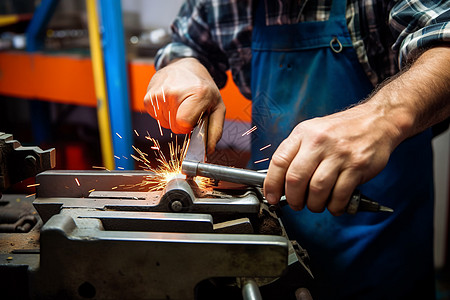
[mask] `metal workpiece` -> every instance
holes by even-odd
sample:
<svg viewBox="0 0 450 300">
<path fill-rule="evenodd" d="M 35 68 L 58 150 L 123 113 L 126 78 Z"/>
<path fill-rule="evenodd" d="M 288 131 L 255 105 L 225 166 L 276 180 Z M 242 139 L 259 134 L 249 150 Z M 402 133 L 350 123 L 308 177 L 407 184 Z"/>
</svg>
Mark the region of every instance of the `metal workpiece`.
<svg viewBox="0 0 450 300">
<path fill-rule="evenodd" d="M 161 199 L 161 205 L 167 205 L 169 209 L 175 212 L 190 211 L 192 208 L 195 197 L 194 193 L 189 183 L 184 179 L 178 178 L 174 178 L 168 182 Z"/>
<path fill-rule="evenodd" d="M 138 191 L 137 187 L 133 188 L 147 176 L 149 172 L 117 171 L 46 171 L 37 176 L 36 181 L 39 185 L 37 187 L 37 199 L 32 203 L 45 223 L 52 216 L 59 213 L 64 208 L 93 208 L 99 210 L 120 211 L 181 212 L 220 214 L 258 214 L 260 207 L 260 201 L 255 193 L 245 190 L 230 196 L 216 192 L 212 196 L 205 192 L 202 197 L 198 197 L 192 188 L 189 180 L 176 178 L 170 181 L 164 191 L 150 191 L 146 192 Z"/>
<path fill-rule="evenodd" d="M 99 299 L 194 299 L 194 289 L 200 282 L 209 278 L 234 277 L 253 277 L 257 275 L 261 277 L 274 278 L 281 276 L 287 265 L 287 256 L 288 242 L 285 238 L 276 236 L 180 233 L 115 231 L 81 228 L 77 226 L 77 220 L 67 215 L 55 215 L 41 229 L 41 252 L 39 268 L 32 273 L 32 296 L 43 299 L 57 299 L 62 297 L 72 299 L 94 298 Z"/>
<path fill-rule="evenodd" d="M 110 191 L 114 189 L 116 191 L 139 192 L 141 187 L 137 186 L 140 183 L 148 176 L 154 173 L 147 171 L 122 171 L 92 170 L 81 171 L 73 170 L 69 171 L 61 170 L 50 170 L 38 174 L 36 177 L 36 182 L 38 185 L 36 188 L 37 197 L 89 197 L 92 190 L 101 191 Z"/>
<path fill-rule="evenodd" d="M 266 176 L 266 174 L 252 170 L 230 167 L 219 165 L 199 162 L 191 161 L 185 159 L 182 163 L 182 173 L 188 176 L 200 176 L 218 180 L 242 184 L 252 186 L 258 186 L 262 187 Z"/>
<path fill-rule="evenodd" d="M 56 163 L 56 153 L 54 148 L 43 150 L 38 147 L 32 146 L 22 146 L 20 142 L 14 140 L 11 134 L 0 132 L 0 192 L 5 190 L 13 184 L 30 177 L 36 176 L 38 173 L 55 167 Z"/>
</svg>

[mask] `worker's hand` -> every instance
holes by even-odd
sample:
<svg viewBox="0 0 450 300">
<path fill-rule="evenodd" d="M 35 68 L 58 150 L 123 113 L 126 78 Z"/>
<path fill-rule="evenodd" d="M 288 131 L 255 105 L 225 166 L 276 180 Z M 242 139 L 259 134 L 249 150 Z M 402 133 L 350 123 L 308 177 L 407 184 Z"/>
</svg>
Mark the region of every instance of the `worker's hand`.
<svg viewBox="0 0 450 300">
<path fill-rule="evenodd" d="M 295 210 L 301 210 L 306 205 L 312 212 L 322 212 L 326 206 L 333 215 L 339 215 L 345 212 L 346 207 L 356 186 L 369 180 L 382 170 L 385 166 L 393 149 L 397 146 L 395 129 L 370 104 L 365 103 L 345 111 L 324 117 L 308 120 L 298 124 L 286 140 L 282 142 L 272 157 L 264 185 L 265 196 L 270 204 L 277 203 L 284 190 L 288 204 Z"/>
<path fill-rule="evenodd" d="M 218 88 L 207 70 L 199 61 L 194 58 L 184 58 L 173 62 L 155 73 L 149 84 L 147 92 L 144 98 L 144 103 L 149 114 L 160 122 L 161 126 L 171 129 L 175 133 L 180 134 L 189 133 L 202 116 L 209 116 L 208 137 L 208 153 L 214 151 L 215 146 L 222 134 L 225 112 L 225 106 L 223 102 Z"/>
</svg>

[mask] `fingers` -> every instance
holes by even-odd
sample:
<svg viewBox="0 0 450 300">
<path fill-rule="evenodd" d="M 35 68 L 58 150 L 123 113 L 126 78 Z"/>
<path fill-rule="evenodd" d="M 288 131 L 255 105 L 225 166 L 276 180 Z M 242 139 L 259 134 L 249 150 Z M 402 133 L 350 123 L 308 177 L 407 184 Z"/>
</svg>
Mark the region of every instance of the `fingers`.
<svg viewBox="0 0 450 300">
<path fill-rule="evenodd" d="M 291 143 L 289 139 L 285 139 L 280 145 L 277 149 L 272 157 L 266 177 L 264 184 L 264 192 L 266 200 L 271 204 L 276 204 L 284 193 L 284 189 L 285 181 L 287 170 L 298 151 L 300 147 L 300 141 L 295 139 Z"/>
<path fill-rule="evenodd" d="M 144 103 L 149 114 L 159 122 L 161 126 L 171 129 L 171 131 L 177 134 L 184 134 L 189 133 L 196 124 L 202 115 L 213 114 L 216 121 L 212 123 L 212 130 L 213 136 L 210 147 L 212 150 L 220 137 L 219 135 L 222 131 L 225 108 L 218 89 L 212 78 L 205 67 L 195 59 L 189 58 L 184 58 L 176 61 L 156 72 L 150 81 L 147 93 L 144 99 Z"/>
<path fill-rule="evenodd" d="M 348 170 L 344 170 L 339 176 L 335 184 L 331 195 L 331 199 L 327 207 L 331 214 L 336 216 L 344 214 L 347 206 L 355 189 L 358 185 L 362 183 L 362 178 L 358 175 L 359 173 L 352 172 Z"/>
<path fill-rule="evenodd" d="M 295 129 L 287 139 L 283 141 L 272 157 L 264 185 L 264 190 L 267 201 L 271 204 L 276 204 L 284 193 L 289 206 L 295 210 L 300 210 L 307 206 L 310 211 L 320 213 L 327 208 L 334 215 L 340 215 L 344 212 L 353 191 L 363 180 L 362 172 L 363 168 L 356 167 L 355 158 L 352 157 L 352 152 L 345 147 L 341 148 L 324 136 L 318 138 L 317 131 L 313 134 L 316 138 L 311 137 L 311 130 L 301 126 Z"/>
<path fill-rule="evenodd" d="M 224 105 L 222 101 L 216 106 L 214 110 L 210 113 L 209 118 L 208 130 L 207 153 L 213 153 L 216 145 L 221 138 L 224 124 L 226 110 Z"/>
<path fill-rule="evenodd" d="M 154 93 L 152 95 L 152 91 L 149 90 L 144 98 L 144 104 L 146 108 L 148 113 L 155 119 L 159 121 L 161 126 L 165 128 L 170 128 L 170 124 L 168 110 L 169 105 L 164 100 L 165 98 L 162 94 Z M 160 101 L 161 98 L 163 101 Z"/>
<path fill-rule="evenodd" d="M 175 130 L 179 129 L 185 132 L 178 132 L 181 133 L 187 133 L 192 130 L 192 128 L 196 126 L 202 116 L 206 115 L 209 108 L 209 104 L 207 101 L 203 101 L 202 95 L 197 95 L 196 93 L 191 94 L 182 101 L 177 109 L 176 118 L 176 123 L 178 127 Z"/>
<path fill-rule="evenodd" d="M 339 168 L 340 164 L 338 164 L 332 159 L 326 159 L 321 161 L 315 170 L 311 177 L 307 194 L 306 199 L 307 206 L 310 211 L 318 213 L 323 212 L 328 203 L 329 198 L 331 193 L 339 175 Z"/>
</svg>

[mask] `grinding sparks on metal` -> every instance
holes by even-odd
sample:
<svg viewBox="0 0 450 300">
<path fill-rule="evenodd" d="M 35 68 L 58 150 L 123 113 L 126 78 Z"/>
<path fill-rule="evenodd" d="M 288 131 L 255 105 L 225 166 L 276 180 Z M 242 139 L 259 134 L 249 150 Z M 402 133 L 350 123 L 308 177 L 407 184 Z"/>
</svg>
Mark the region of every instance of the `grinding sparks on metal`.
<svg viewBox="0 0 450 300">
<path fill-rule="evenodd" d="M 155 139 L 148 136 L 147 140 L 151 140 L 154 144 L 150 148 L 155 151 L 158 167 L 153 167 L 148 158 L 148 154 L 133 146 L 133 149 L 137 152 L 138 156 L 132 154 L 131 157 L 142 164 L 140 167 L 153 173 L 153 174 L 146 176 L 142 182 L 132 187 L 138 187 L 143 190 L 144 189 L 151 191 L 163 190 L 171 179 L 182 176 L 184 178 L 186 176 L 181 174 L 181 164 L 186 154 L 189 143 L 189 137 L 185 136 L 182 145 L 178 144 L 178 138 L 176 135 L 176 141 L 168 143 L 169 149 L 169 157 L 166 157 L 162 151 L 159 142 Z M 195 180 L 200 188 L 205 188 L 211 185 L 209 178 L 196 177 Z"/>
</svg>

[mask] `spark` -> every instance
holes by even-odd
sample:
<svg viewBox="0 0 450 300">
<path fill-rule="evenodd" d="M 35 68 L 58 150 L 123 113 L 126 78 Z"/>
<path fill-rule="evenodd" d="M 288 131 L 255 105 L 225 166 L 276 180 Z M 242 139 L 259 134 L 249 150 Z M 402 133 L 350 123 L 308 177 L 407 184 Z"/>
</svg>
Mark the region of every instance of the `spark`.
<svg viewBox="0 0 450 300">
<path fill-rule="evenodd" d="M 163 97 L 163 101 L 166 102 L 165 97 L 164 91 L 162 87 L 161 88 Z"/>
<path fill-rule="evenodd" d="M 124 170 L 124 167 L 117 167 L 118 169 L 123 170 Z"/>
<path fill-rule="evenodd" d="M 253 126 L 253 127 L 242 134 L 242 136 L 247 135 L 251 133 L 257 129 L 257 126 Z"/>
<path fill-rule="evenodd" d="M 96 190 L 95 189 L 95 188 L 92 189 L 87 192 L 91 193 Z"/>
<path fill-rule="evenodd" d="M 260 151 L 264 150 L 272 146 L 270 145 L 272 144 L 269 144 L 265 146 L 261 148 L 260 147 Z"/>
<path fill-rule="evenodd" d="M 33 184 L 27 185 L 27 188 L 35 187 L 40 185 L 40 183 L 35 183 L 37 184 Z"/>
<path fill-rule="evenodd" d="M 132 146 L 138 155 L 132 155 L 130 156 L 138 162 L 142 163 L 141 167 L 153 173 L 145 177 L 142 182 L 132 186 L 133 187 L 137 187 L 141 189 L 148 189 L 148 191 L 156 191 L 163 190 L 169 181 L 176 177 L 181 177 L 185 178 L 185 176 L 181 174 L 181 164 L 186 154 L 190 139 L 188 135 L 186 135 L 181 145 L 178 144 L 178 137 L 176 136 L 175 144 L 172 142 L 168 143 L 169 149 L 168 157 L 162 151 L 158 140 L 150 137 L 149 138 L 153 143 L 150 149 L 154 150 L 156 155 L 156 160 L 158 163 L 158 167 L 153 167 L 149 161 L 148 154 L 133 146 Z M 213 184 L 209 178 L 200 177 L 196 177 L 195 180 L 200 188 L 205 188 L 209 187 Z"/>
<path fill-rule="evenodd" d="M 270 158 L 266 158 L 253 162 L 256 164 L 266 161 L 270 160 L 268 159 Z"/>
<path fill-rule="evenodd" d="M 102 166 L 92 166 L 92 168 L 96 169 L 100 169 L 107 170 L 107 168 Z"/>
<path fill-rule="evenodd" d="M 75 178 L 75 180 L 78 186 L 80 186 L 80 182 L 79 182 L 78 178 Z"/>
<path fill-rule="evenodd" d="M 151 92 L 150 95 L 149 93 L 150 97 L 151 104 L 154 110 L 155 118 L 157 118 L 157 114 L 156 109 L 153 103 L 153 100 L 151 96 Z"/>
<path fill-rule="evenodd" d="M 155 93 L 155 98 L 157 106 L 158 111 L 159 109 L 159 105 L 157 96 Z"/>
<path fill-rule="evenodd" d="M 122 139 L 122 136 L 118 133 L 116 131 L 116 135 L 121 139 Z"/>
<path fill-rule="evenodd" d="M 129 159 L 127 157 L 123 155 L 122 157 L 125 159 Z"/>
<path fill-rule="evenodd" d="M 120 157 L 116 155 L 113 156 L 117 159 L 120 159 Z"/>
<path fill-rule="evenodd" d="M 138 136 L 139 138 L 139 135 L 137 131 L 135 129 L 134 131 L 137 137 Z"/>
<path fill-rule="evenodd" d="M 197 125 L 201 122 L 203 114 L 204 114 L 204 111 L 202 111 L 200 116 L 197 122 Z"/>
<path fill-rule="evenodd" d="M 36 194 L 36 193 L 32 193 L 34 194 L 30 194 L 26 196 L 24 197 L 27 198 L 37 195 Z"/>
<path fill-rule="evenodd" d="M 163 135 L 163 133 L 160 122 L 158 119 L 157 121 L 159 128 L 159 130 L 162 137 Z"/>
<path fill-rule="evenodd" d="M 171 122 L 171 117 L 170 110 L 168 111 L 169 125 L 169 129 L 172 129 Z M 172 134 L 171 132 L 171 136 L 172 138 Z"/>
</svg>

